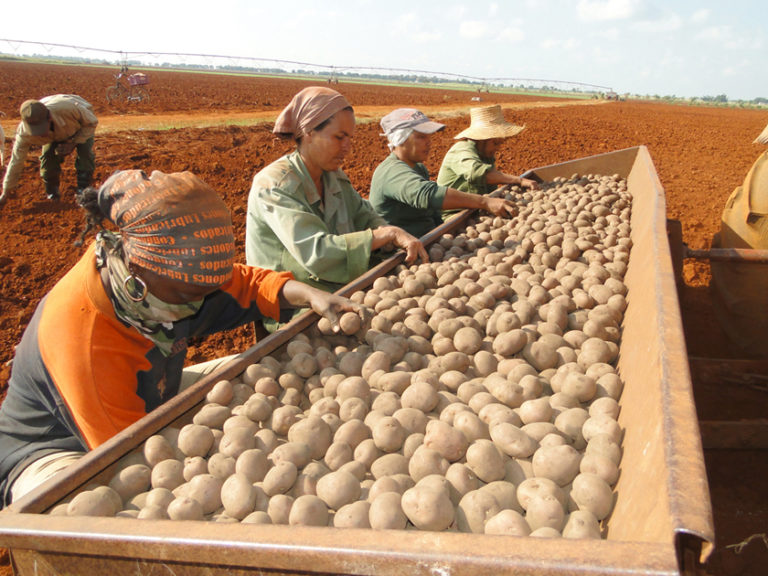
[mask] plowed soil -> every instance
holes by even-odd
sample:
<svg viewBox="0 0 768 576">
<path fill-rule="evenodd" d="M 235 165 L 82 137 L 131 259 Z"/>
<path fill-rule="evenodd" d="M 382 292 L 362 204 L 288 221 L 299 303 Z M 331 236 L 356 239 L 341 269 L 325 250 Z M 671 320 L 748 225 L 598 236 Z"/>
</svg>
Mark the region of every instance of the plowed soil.
<svg viewBox="0 0 768 576">
<path fill-rule="evenodd" d="M 605 102 L 479 93 L 409 86 L 385 86 L 343 83 L 332 85 L 354 104 L 358 121 L 353 150 L 343 167 L 360 193 L 367 196 L 372 170 L 388 154 L 377 121 L 396 106 L 417 107 L 448 126 L 434 137 L 428 167 L 435 176 L 443 156 L 452 143 L 452 136 L 468 125 L 468 111 L 478 97 L 483 104 L 500 103 L 509 119 L 528 128 L 507 144 L 497 157 L 500 168 L 518 174 L 532 168 L 639 145 L 647 145 L 666 194 L 668 218 L 681 220 L 684 240 L 691 248 L 708 248 L 727 197 L 741 182 L 763 147 L 751 143 L 765 126 L 768 113 L 751 110 L 682 106 L 640 101 Z M 114 80 L 115 69 L 0 61 L 0 107 L 7 162 L 22 100 L 58 93 L 77 93 L 93 104 L 100 123 L 96 138 L 97 184 L 118 169 L 134 168 L 170 172 L 190 170 L 218 190 L 232 210 L 239 253 L 243 254 L 246 202 L 251 179 L 257 171 L 293 147 L 270 134 L 275 117 L 297 91 L 312 83 L 298 80 L 150 70 L 150 102 L 107 105 L 104 91 Z M 72 246 L 82 230 L 82 214 L 74 202 L 74 168 L 69 161 L 62 176 L 62 200 L 56 204 L 45 199 L 39 176 L 35 150 L 26 163 L 20 187 L 0 211 L 0 396 L 5 392 L 14 348 L 40 299 L 79 258 L 83 250 Z M 718 545 L 708 568 L 714 574 L 759 574 L 768 566 L 768 551 L 760 540 L 753 541 L 740 556 L 727 547 L 768 527 L 768 499 L 761 493 L 763 482 L 735 493 L 732 489 L 734 470 L 754 473 L 738 455 L 706 452 Z M 686 261 L 680 299 L 689 356 L 737 357 L 714 318 L 708 293 L 709 267 L 705 262 Z M 720 410 L 729 410 L 731 419 L 765 417 L 767 404 L 765 391 L 695 390 L 700 419 L 725 419 Z M 243 350 L 253 343 L 251 328 L 243 328 L 193 344 L 189 356 L 190 364 Z M 766 476 L 765 452 L 758 453 L 758 479 Z"/>
</svg>

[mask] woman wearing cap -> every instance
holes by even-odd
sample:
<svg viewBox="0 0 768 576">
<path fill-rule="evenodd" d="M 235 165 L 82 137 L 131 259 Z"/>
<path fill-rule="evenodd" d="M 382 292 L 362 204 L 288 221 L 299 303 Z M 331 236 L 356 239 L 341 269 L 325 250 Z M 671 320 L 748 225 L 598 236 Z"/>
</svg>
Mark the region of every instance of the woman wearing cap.
<svg viewBox="0 0 768 576">
<path fill-rule="evenodd" d="M 334 323 L 342 310 L 364 311 L 353 302 L 295 281 L 289 272 L 275 272 L 234 263 L 234 239 L 229 210 L 216 192 L 189 172 L 170 174 L 155 172 L 149 177 L 138 169 L 114 173 L 99 190 L 87 187 L 77 198 L 89 214 L 89 228 L 106 218 L 117 226 L 119 234 L 102 229 L 81 259 L 41 301 L 16 350 L 7 395 L 0 408 L 0 508 L 122 430 L 178 393 L 182 379 L 188 339 L 227 329 L 267 316 L 278 319 L 283 309 L 308 306 Z"/>
<path fill-rule="evenodd" d="M 354 112 L 348 101 L 338 92 L 324 87 L 309 87 L 299 92 L 277 118 L 273 132 L 293 139 L 296 143 L 296 150 L 267 166 L 255 175 L 249 197 L 246 230 L 246 259 L 248 264 L 278 270 L 289 270 L 299 280 L 329 291 L 335 290 L 354 279 L 369 269 L 374 251 L 392 244 L 406 251 L 406 262 L 428 258 L 421 242 L 400 228 L 388 225 L 354 189 L 348 177 L 340 168 L 345 157 L 350 150 L 355 126 Z"/>
<path fill-rule="evenodd" d="M 408 108 L 394 110 L 382 118 L 381 122 L 391 153 L 375 170 L 371 182 L 370 203 L 389 223 L 403 228 L 415 236 L 420 237 L 442 223 L 442 211 L 456 209 L 481 209 L 500 216 L 513 215 L 516 209 L 512 203 L 502 198 L 494 198 L 467 193 L 430 180 L 428 171 L 423 163 L 429 156 L 431 134 L 443 129 L 445 125 L 431 121 L 419 110 Z"/>
<path fill-rule="evenodd" d="M 477 194 L 487 194 L 500 185 L 510 184 L 532 189 L 537 189 L 537 183 L 533 180 L 499 171 L 495 166 L 495 155 L 505 139 L 516 135 L 523 131 L 525 127 L 508 123 L 504 118 L 500 105 L 470 108 L 471 126 L 454 137 L 458 141 L 450 148 L 443 160 L 437 179 L 438 184 L 451 187 L 462 191 Z"/>
</svg>

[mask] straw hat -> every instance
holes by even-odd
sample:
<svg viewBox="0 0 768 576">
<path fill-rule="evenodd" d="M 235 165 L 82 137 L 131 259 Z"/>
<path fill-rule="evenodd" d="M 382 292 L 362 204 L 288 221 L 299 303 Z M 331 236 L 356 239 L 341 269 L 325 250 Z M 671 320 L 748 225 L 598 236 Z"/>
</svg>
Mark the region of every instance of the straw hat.
<svg viewBox="0 0 768 576">
<path fill-rule="evenodd" d="M 768 144 L 768 124 L 763 131 L 761 133 L 755 140 L 753 143 Z"/>
<path fill-rule="evenodd" d="M 508 123 L 504 118 L 500 104 L 491 106 L 470 108 L 470 115 L 471 120 L 470 127 L 455 136 L 454 139 L 459 139 L 466 138 L 476 140 L 485 140 L 495 138 L 505 138 L 513 136 L 524 130 L 525 126 L 520 126 Z"/>
</svg>

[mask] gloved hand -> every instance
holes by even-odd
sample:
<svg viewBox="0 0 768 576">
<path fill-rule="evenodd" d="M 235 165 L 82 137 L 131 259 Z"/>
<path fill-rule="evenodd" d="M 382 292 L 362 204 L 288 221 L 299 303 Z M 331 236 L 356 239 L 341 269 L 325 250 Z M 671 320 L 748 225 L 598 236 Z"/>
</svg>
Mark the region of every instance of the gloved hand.
<svg viewBox="0 0 768 576">
<path fill-rule="evenodd" d="M 56 155 L 63 157 L 67 156 L 73 151 L 75 147 L 75 143 L 67 141 L 60 143 L 56 146 Z"/>
</svg>

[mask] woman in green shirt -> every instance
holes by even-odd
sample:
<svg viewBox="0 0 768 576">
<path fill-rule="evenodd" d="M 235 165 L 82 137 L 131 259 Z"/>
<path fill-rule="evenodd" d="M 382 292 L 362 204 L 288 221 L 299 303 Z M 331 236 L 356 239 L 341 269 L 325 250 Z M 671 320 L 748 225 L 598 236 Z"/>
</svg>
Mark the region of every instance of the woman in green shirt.
<svg viewBox="0 0 768 576">
<path fill-rule="evenodd" d="M 355 279 L 370 268 L 372 255 L 376 250 L 393 245 L 406 251 L 406 262 L 427 261 L 428 257 L 421 242 L 399 227 L 388 225 L 356 191 L 340 166 L 350 150 L 355 126 L 354 112 L 348 101 L 338 92 L 324 87 L 309 87 L 298 93 L 277 119 L 273 132 L 294 139 L 297 149 L 270 164 L 255 175 L 249 197 L 246 230 L 246 258 L 248 264 L 293 273 L 296 279 L 331 292 Z"/>
</svg>

